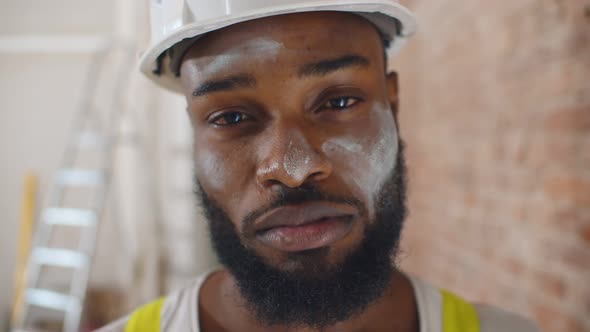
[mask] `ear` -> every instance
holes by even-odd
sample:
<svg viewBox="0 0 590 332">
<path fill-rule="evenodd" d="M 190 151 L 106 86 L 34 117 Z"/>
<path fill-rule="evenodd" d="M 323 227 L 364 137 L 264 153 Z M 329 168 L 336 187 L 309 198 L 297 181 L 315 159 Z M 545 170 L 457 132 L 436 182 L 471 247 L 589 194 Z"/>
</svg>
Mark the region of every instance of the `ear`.
<svg viewBox="0 0 590 332">
<path fill-rule="evenodd" d="M 386 80 L 388 100 L 395 119 L 397 123 L 398 111 L 399 107 L 398 94 L 399 96 L 398 74 L 393 71 L 386 75 Z"/>
</svg>

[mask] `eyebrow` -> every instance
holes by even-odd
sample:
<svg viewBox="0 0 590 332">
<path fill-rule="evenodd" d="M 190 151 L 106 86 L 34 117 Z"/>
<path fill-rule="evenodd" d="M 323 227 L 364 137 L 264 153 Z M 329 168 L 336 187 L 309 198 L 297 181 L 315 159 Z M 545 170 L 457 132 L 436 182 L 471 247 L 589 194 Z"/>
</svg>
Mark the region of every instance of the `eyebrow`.
<svg viewBox="0 0 590 332">
<path fill-rule="evenodd" d="M 341 70 L 350 67 L 368 67 L 370 63 L 367 58 L 359 55 L 349 54 L 338 58 L 320 61 L 318 62 L 305 65 L 298 71 L 299 77 L 316 76 L 323 76 L 339 70 Z"/>
<path fill-rule="evenodd" d="M 224 91 L 228 91 L 237 88 L 251 88 L 256 86 L 256 82 L 255 78 L 251 75 L 246 74 L 242 74 L 224 78 L 219 80 L 214 80 L 208 81 L 202 84 L 197 88 L 193 90 L 192 95 L 194 97 L 202 96 L 210 93 Z"/>
<path fill-rule="evenodd" d="M 367 58 L 359 55 L 351 54 L 332 59 L 319 61 L 319 62 L 303 65 L 298 72 L 299 77 L 318 76 L 324 76 L 333 72 L 350 67 L 368 67 L 370 63 Z M 256 87 L 256 80 L 252 75 L 246 74 L 242 74 L 228 77 L 218 80 L 214 80 L 208 81 L 202 84 L 191 93 L 193 97 L 203 96 L 215 92 L 228 91 L 237 88 L 251 88 Z"/>
</svg>

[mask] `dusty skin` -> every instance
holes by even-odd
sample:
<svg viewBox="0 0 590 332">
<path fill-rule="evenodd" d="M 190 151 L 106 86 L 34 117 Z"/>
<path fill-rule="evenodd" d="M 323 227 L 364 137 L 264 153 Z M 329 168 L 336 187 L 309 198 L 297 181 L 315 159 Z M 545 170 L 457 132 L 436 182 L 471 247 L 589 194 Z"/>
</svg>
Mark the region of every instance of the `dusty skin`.
<svg viewBox="0 0 590 332">
<path fill-rule="evenodd" d="M 239 222 L 250 212 L 268 203 L 276 190 L 282 186 L 294 188 L 311 181 L 324 192 L 355 197 L 370 209 L 378 189 L 391 171 L 398 151 L 397 110 L 397 76 L 384 71 L 383 49 L 379 34 L 371 24 L 351 14 L 339 13 L 307 13 L 273 17 L 239 24 L 212 33 L 200 39 L 184 58 L 181 69 L 181 77 L 188 104 L 188 110 L 194 130 L 195 166 L 197 177 L 204 190 L 221 205 L 234 223 L 243 243 L 280 270 L 289 268 L 288 254 L 264 243 Z M 360 315 L 339 323 L 325 331 L 418 331 L 416 307 L 411 285 L 403 275 L 396 272 L 383 296 Z M 257 323 L 240 303 L 240 295 L 232 278 L 227 272 L 217 272 L 204 284 L 200 297 L 200 324 L 203 331 L 265 331 L 270 330 Z M 346 235 L 330 243 L 326 264 L 337 264 L 359 242 L 374 213 L 370 211 L 356 219 Z M 338 59 L 338 66 L 312 66 Z M 289 331 L 274 326 L 271 331 Z"/>
</svg>

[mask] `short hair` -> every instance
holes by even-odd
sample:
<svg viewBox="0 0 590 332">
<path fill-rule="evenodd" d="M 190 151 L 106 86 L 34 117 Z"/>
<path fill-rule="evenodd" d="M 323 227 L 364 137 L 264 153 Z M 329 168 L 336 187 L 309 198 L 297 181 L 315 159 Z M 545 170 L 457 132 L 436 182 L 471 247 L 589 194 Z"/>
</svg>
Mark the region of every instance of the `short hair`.
<svg viewBox="0 0 590 332">
<path fill-rule="evenodd" d="M 381 36 L 381 37 L 383 49 L 383 53 L 384 69 L 387 74 L 388 68 L 388 50 L 391 45 L 392 40 L 391 40 L 384 36 L 382 32 L 380 30 L 379 32 Z"/>
</svg>

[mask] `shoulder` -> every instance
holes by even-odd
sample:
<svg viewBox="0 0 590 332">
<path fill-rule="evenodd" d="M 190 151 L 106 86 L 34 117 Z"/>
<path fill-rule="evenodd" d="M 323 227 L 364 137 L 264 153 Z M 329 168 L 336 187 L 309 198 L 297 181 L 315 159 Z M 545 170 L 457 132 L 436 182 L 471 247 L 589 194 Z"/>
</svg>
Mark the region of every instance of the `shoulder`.
<svg viewBox="0 0 590 332">
<path fill-rule="evenodd" d="M 409 276 L 413 286 L 419 313 L 419 318 L 422 332 L 431 331 L 444 331 L 443 326 L 459 321 L 466 322 L 466 318 L 465 314 L 471 312 L 472 321 L 479 326 L 479 332 L 497 332 L 501 331 L 512 332 L 538 332 L 537 327 L 530 321 L 520 316 L 490 305 L 484 304 L 475 304 L 465 300 L 449 292 L 437 288 L 419 278 L 413 276 Z M 459 315 L 450 317 L 443 317 L 444 307 L 448 305 L 455 307 L 455 310 L 446 310 Z M 445 321 L 446 318 L 452 322 Z"/>
<path fill-rule="evenodd" d="M 171 293 L 164 298 L 150 302 L 140 307 L 128 315 L 95 331 L 98 332 L 114 332 L 127 331 L 130 325 L 134 326 L 143 326 L 147 323 L 154 323 L 153 317 L 157 316 L 158 331 L 177 331 L 180 326 L 185 328 L 190 325 L 193 331 L 198 331 L 198 295 L 203 282 L 216 270 L 212 270 L 202 274 L 185 286 Z M 142 331 L 141 327 L 133 330 Z M 143 321 L 138 325 L 138 320 Z M 154 316 L 154 310 L 158 311 Z"/>
<path fill-rule="evenodd" d="M 480 332 L 494 332 L 499 331 L 522 332 L 537 332 L 539 331 L 535 325 L 530 321 L 521 316 L 517 315 L 487 304 L 473 304 L 474 307 L 477 312 L 480 328 Z"/>
</svg>

